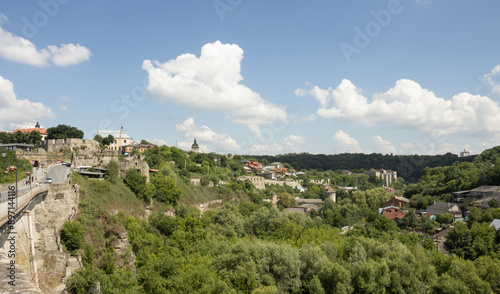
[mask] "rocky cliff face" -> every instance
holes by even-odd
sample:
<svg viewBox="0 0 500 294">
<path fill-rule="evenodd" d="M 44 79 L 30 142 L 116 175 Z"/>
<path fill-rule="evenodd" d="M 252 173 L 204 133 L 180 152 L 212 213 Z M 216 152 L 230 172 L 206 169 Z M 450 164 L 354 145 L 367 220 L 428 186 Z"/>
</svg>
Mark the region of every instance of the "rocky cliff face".
<svg viewBox="0 0 500 294">
<path fill-rule="evenodd" d="M 71 188 L 67 181 L 63 184 L 51 185 L 49 192 L 44 201 L 34 207 L 33 211 L 35 234 L 34 232 L 35 250 L 35 256 L 37 264 L 40 289 L 45 293 L 62 293 L 65 287 L 64 282 L 70 276 L 73 271 L 81 266 L 81 262 L 77 257 L 73 257 L 62 251 L 62 246 L 59 239 L 59 233 L 65 221 L 73 217 L 78 207 L 78 195 L 77 190 Z"/>
</svg>

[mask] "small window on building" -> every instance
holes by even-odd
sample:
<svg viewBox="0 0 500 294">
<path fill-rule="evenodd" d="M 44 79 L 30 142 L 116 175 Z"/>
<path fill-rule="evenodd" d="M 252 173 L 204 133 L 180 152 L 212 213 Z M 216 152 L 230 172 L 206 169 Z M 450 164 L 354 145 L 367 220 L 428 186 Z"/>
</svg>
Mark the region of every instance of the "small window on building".
<svg viewBox="0 0 500 294">
<path fill-rule="evenodd" d="M 124 143 L 127 143 L 127 140 L 124 140 Z"/>
<path fill-rule="evenodd" d="M 390 211 L 392 210 L 387 210 L 388 213 L 392 212 Z"/>
<path fill-rule="evenodd" d="M 117 144 L 117 140 L 114 140 L 114 144 Z"/>
</svg>

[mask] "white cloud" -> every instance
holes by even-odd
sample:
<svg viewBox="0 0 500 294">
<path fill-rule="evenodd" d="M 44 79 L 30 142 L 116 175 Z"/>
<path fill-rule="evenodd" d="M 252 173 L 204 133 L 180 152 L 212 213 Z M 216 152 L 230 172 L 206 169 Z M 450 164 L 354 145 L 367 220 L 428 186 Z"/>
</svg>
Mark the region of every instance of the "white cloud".
<svg viewBox="0 0 500 294">
<path fill-rule="evenodd" d="M 302 119 L 303 122 L 312 122 L 316 120 L 317 116 L 314 114 L 310 114 L 310 115 Z"/>
<path fill-rule="evenodd" d="M 274 122 L 286 122 L 288 116 L 283 106 L 276 105 L 261 98 L 259 94 L 242 84 L 241 63 L 243 56 L 243 51 L 237 44 L 223 44 L 219 41 L 203 45 L 199 58 L 192 54 L 180 54 L 176 59 L 163 63 L 156 61 L 144 60 L 142 68 L 148 72 L 149 78 L 146 90 L 160 100 L 186 106 L 191 109 L 210 110 L 218 111 L 224 114 L 229 118 L 238 123 L 250 125 L 267 124 Z"/>
<path fill-rule="evenodd" d="M 283 145 L 281 144 L 276 143 L 273 143 L 269 144 L 255 144 L 250 147 L 250 153 L 253 155 L 263 155 L 276 154 L 282 151 L 283 151 Z"/>
<path fill-rule="evenodd" d="M 437 149 L 437 154 L 445 154 L 449 152 L 451 153 L 458 154 L 459 152 L 456 146 L 450 143 L 445 142 L 440 144 L 439 145 Z"/>
<path fill-rule="evenodd" d="M 67 96 L 61 96 L 60 99 L 62 101 L 68 102 L 71 101 L 71 98 Z"/>
<path fill-rule="evenodd" d="M 161 139 L 154 138 L 151 142 L 152 143 L 159 146 L 166 145 L 167 145 L 165 140 Z"/>
<path fill-rule="evenodd" d="M 256 125 L 248 125 L 248 127 L 251 133 L 256 137 L 260 137 L 260 130 L 258 126 Z"/>
<path fill-rule="evenodd" d="M 52 55 L 51 61 L 56 65 L 64 67 L 65 66 L 77 64 L 85 61 L 89 60 L 92 54 L 90 50 L 84 46 L 82 46 L 79 44 L 73 45 L 75 44 L 62 44 L 61 47 L 54 46 L 52 45 L 47 47 Z"/>
<path fill-rule="evenodd" d="M 335 151 L 339 153 L 360 153 L 363 151 L 362 150 L 359 146 L 359 142 L 341 130 L 339 130 L 332 137 L 335 142 L 334 147 Z"/>
<path fill-rule="evenodd" d="M 404 127 L 418 129 L 429 133 L 439 131 L 444 134 L 449 134 L 457 132 L 475 132 L 482 130 L 489 132 L 500 132 L 500 108 L 498 104 L 487 97 L 465 93 L 454 95 L 450 101 L 435 96 L 433 92 L 423 88 L 416 82 L 405 79 L 398 80 L 393 88 L 384 93 L 374 94 L 371 102 L 348 80 L 344 78 L 337 88 L 330 88 L 326 90 L 316 89 L 316 87 L 309 91 L 298 89 L 295 93 L 300 96 L 311 95 L 321 104 L 316 114 L 325 118 L 340 117 L 350 122 L 361 123 L 368 126 L 378 124 L 384 126 Z M 325 90 L 329 93 L 326 97 Z"/>
<path fill-rule="evenodd" d="M 499 79 L 500 77 L 500 65 L 496 65 L 491 71 L 490 73 L 484 75 L 484 79 L 490 84 L 492 88 L 491 91 L 493 93 L 500 95 L 500 82 L 496 79 Z"/>
<path fill-rule="evenodd" d="M 287 147 L 287 149 L 292 151 L 295 152 L 303 151 L 302 149 L 306 144 L 306 139 L 299 135 L 289 135 L 283 140 L 283 144 Z"/>
<path fill-rule="evenodd" d="M 238 151 L 240 147 L 235 140 L 231 138 L 228 134 L 219 134 L 212 131 L 209 127 L 204 125 L 200 126 L 195 125 L 193 117 L 189 118 L 180 125 L 176 125 L 177 130 L 184 133 L 184 137 L 191 139 L 196 138 L 201 149 L 201 144 L 205 144 L 212 147 L 216 150 L 221 150 L 229 152 L 233 152 Z M 188 145 L 190 151 L 190 149 L 192 142 Z"/>
<path fill-rule="evenodd" d="M 0 24 L 1 26 L 4 22 L 5 23 L 9 22 L 8 18 L 2 13 L 0 11 Z"/>
<path fill-rule="evenodd" d="M 60 108 L 60 109 L 64 111 L 68 111 L 68 109 L 65 105 L 61 105 Z"/>
<path fill-rule="evenodd" d="M 33 128 L 34 124 L 33 121 L 40 118 L 50 118 L 54 116 L 50 108 L 39 102 L 32 102 L 26 99 L 21 100 L 17 98 L 16 94 L 15 94 L 12 82 L 0 76 L 0 121 L 10 123 L 11 125 L 16 124 L 22 124 L 29 123 Z"/>
<path fill-rule="evenodd" d="M 376 135 L 372 137 L 374 141 L 375 146 L 377 147 L 377 151 L 383 154 L 395 154 L 397 153 L 396 149 L 389 141 L 385 140 L 380 136 L 378 135 Z"/>
<path fill-rule="evenodd" d="M 29 40 L 13 34 L 4 30 L 1 26 L 0 29 L 0 56 L 8 60 L 19 63 L 26 64 L 38 67 L 43 67 L 50 66 L 50 61 L 57 66 L 65 66 L 82 62 L 88 60 L 92 53 L 84 46 L 71 44 L 64 44 L 59 47 L 52 45 L 47 46 L 47 49 L 42 49 L 38 50 L 35 45 Z"/>
</svg>

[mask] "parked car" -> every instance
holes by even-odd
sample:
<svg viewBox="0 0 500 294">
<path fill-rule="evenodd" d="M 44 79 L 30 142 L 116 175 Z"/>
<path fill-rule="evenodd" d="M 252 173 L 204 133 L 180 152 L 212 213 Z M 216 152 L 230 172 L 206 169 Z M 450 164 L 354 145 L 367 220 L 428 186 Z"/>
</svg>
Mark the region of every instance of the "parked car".
<svg viewBox="0 0 500 294">
<path fill-rule="evenodd" d="M 52 183 L 53 179 L 51 177 L 47 177 L 45 180 L 45 183 Z"/>
</svg>

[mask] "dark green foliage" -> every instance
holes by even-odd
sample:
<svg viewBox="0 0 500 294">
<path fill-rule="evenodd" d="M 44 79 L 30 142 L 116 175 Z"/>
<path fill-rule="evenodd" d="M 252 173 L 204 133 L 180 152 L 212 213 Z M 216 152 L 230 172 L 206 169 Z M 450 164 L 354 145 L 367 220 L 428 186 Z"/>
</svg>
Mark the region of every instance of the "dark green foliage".
<svg viewBox="0 0 500 294">
<path fill-rule="evenodd" d="M 175 185 L 175 180 L 170 177 L 160 174 L 156 174 L 151 177 L 151 182 L 154 187 L 154 192 L 153 196 L 157 201 L 169 204 L 175 206 L 179 200 L 182 195 L 183 191 Z"/>
<path fill-rule="evenodd" d="M 65 246 L 68 251 L 74 252 L 81 248 L 83 244 L 84 240 L 84 232 L 82 227 L 79 222 L 71 221 L 66 221 L 63 226 L 60 233 L 61 241 Z"/>
<path fill-rule="evenodd" d="M 80 130 L 75 127 L 68 126 L 63 124 L 61 124 L 56 127 L 51 127 L 47 129 L 48 137 L 46 138 L 51 139 L 57 139 L 76 138 L 83 139 L 84 133 L 84 132 Z"/>
<path fill-rule="evenodd" d="M 119 179 L 118 170 L 118 166 L 116 162 L 117 161 L 112 160 L 106 165 L 107 173 L 105 179 L 109 181 L 114 184 L 117 183 L 118 179 Z"/>
<path fill-rule="evenodd" d="M 450 165 L 454 162 L 458 161 L 463 162 L 469 162 L 473 160 L 475 156 L 459 158 L 456 154 L 447 153 L 443 155 L 385 155 L 373 153 L 371 154 L 352 154 L 348 153 L 332 155 L 300 153 L 302 154 L 288 154 L 272 156 L 249 156 L 258 161 L 265 159 L 269 162 L 280 162 L 292 164 L 296 170 L 320 169 L 325 170 L 349 170 L 353 171 L 362 169 L 379 168 L 394 170 L 398 172 L 398 177 L 402 177 L 410 183 L 415 182 L 419 179 L 425 167 L 433 167 Z"/>
</svg>

